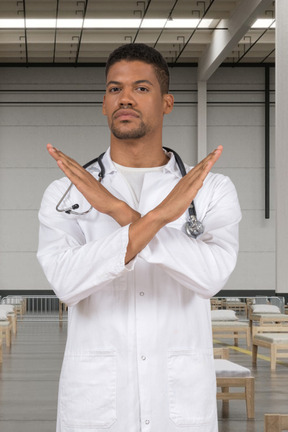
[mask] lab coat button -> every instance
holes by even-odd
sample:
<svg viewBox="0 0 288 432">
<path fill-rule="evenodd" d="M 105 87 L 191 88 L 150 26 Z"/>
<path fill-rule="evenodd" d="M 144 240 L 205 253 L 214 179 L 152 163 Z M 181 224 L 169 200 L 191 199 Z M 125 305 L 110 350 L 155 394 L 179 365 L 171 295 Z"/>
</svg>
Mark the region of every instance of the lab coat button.
<svg viewBox="0 0 288 432">
<path fill-rule="evenodd" d="M 141 356 L 141 358 L 143 361 L 146 360 L 146 356 L 142 355 L 144 356 Z"/>
<path fill-rule="evenodd" d="M 140 292 L 140 296 L 144 296 L 144 292 Z"/>
<path fill-rule="evenodd" d="M 148 420 L 146 420 L 145 423 L 145 424 L 149 425 L 147 424 L 150 424 L 150 421 Z"/>
</svg>

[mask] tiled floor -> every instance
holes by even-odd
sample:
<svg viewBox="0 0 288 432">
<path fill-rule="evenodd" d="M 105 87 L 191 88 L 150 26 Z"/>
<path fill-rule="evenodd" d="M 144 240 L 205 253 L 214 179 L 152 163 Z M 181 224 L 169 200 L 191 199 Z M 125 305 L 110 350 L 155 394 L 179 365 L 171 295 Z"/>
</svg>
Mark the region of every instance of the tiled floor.
<svg viewBox="0 0 288 432">
<path fill-rule="evenodd" d="M 58 381 L 66 337 L 66 325 L 60 328 L 57 322 L 25 322 L 18 323 L 18 332 L 12 343 L 11 349 L 3 348 L 3 362 L 0 374 L 0 432 L 55 432 L 56 405 L 57 401 Z"/>
<path fill-rule="evenodd" d="M 270 367 L 269 354 L 268 350 L 262 349 L 258 350 L 259 356 L 257 362 L 257 368 L 252 368 L 252 362 L 251 351 L 246 349 L 246 347 L 240 347 L 244 352 L 239 351 L 230 346 L 230 360 L 247 367 L 251 369 L 252 373 L 255 378 L 255 420 L 246 420 L 245 401 L 230 401 L 230 410 L 228 419 L 221 418 L 221 407 L 219 404 L 219 432 L 264 432 L 264 417 L 265 413 L 277 413 L 288 414 L 288 361 L 278 363 L 275 372 L 270 372 Z"/>
<path fill-rule="evenodd" d="M 3 348 L 3 363 L 0 369 L 0 432 L 55 432 L 55 427 L 58 381 L 66 337 L 66 324 L 61 328 L 57 322 L 33 322 L 25 321 L 19 323 L 17 336 L 13 341 L 11 349 Z M 255 420 L 246 420 L 245 401 L 230 401 L 230 414 L 228 419 L 221 419 L 221 407 L 219 403 L 219 432 L 264 432 L 264 414 L 270 412 L 288 413 L 288 361 L 277 365 L 276 372 L 271 372 L 267 349 L 258 351 L 265 358 L 259 358 L 257 368 L 252 371 L 256 378 L 255 409 Z M 241 352 L 232 348 L 230 350 L 230 359 L 244 366 L 251 368 L 251 356 L 243 346 Z"/>
</svg>

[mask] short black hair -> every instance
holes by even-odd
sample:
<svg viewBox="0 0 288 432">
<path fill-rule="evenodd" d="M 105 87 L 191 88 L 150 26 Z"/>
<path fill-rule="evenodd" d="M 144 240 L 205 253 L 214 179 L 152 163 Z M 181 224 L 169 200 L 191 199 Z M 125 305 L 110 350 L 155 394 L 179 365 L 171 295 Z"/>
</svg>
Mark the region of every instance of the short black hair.
<svg viewBox="0 0 288 432">
<path fill-rule="evenodd" d="M 145 63 L 150 64 L 154 67 L 155 71 L 160 87 L 162 94 L 167 94 L 169 90 L 169 71 L 167 63 L 161 54 L 155 49 L 145 44 L 139 43 L 131 43 L 122 45 L 113 51 L 109 56 L 106 65 L 105 73 L 107 78 L 110 67 L 114 64 L 122 60 L 129 61 L 133 61 L 137 60 Z"/>
</svg>

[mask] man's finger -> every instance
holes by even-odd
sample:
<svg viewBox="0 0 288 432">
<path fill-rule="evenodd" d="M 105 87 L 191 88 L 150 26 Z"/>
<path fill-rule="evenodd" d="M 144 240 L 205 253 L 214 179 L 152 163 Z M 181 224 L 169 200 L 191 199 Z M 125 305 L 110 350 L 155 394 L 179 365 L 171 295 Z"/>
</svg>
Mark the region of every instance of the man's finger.
<svg viewBox="0 0 288 432">
<path fill-rule="evenodd" d="M 50 155 L 55 159 L 57 163 L 61 161 L 62 162 L 68 167 L 72 170 L 74 170 L 77 175 L 81 175 L 79 174 L 82 173 L 86 172 L 81 165 L 71 158 L 59 150 L 54 147 L 51 144 L 47 144 L 47 149 Z M 58 165 L 63 171 L 62 165 L 61 167 L 58 163 Z"/>
<path fill-rule="evenodd" d="M 203 171 L 208 173 L 219 158 L 220 157 L 223 150 L 223 146 L 220 145 L 212 152 L 208 155 L 201 161 L 189 172 L 191 179 L 198 176 L 200 173 L 200 176 Z M 207 172 L 207 168 L 208 168 L 208 172 Z"/>
</svg>

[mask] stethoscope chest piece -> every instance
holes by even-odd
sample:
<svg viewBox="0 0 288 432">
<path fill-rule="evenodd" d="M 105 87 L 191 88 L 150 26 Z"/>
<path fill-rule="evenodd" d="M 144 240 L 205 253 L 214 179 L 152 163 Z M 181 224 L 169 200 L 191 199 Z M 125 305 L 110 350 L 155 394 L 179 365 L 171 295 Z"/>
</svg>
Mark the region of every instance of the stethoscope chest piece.
<svg viewBox="0 0 288 432">
<path fill-rule="evenodd" d="M 195 215 L 190 215 L 188 220 L 185 225 L 185 229 L 186 233 L 189 237 L 191 237 L 195 238 L 204 232 L 204 228 L 202 223 L 197 219 Z"/>
</svg>

